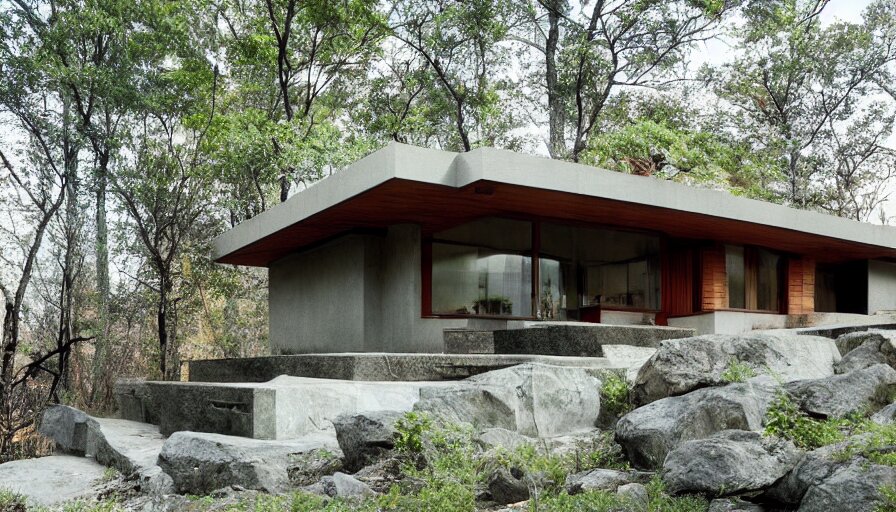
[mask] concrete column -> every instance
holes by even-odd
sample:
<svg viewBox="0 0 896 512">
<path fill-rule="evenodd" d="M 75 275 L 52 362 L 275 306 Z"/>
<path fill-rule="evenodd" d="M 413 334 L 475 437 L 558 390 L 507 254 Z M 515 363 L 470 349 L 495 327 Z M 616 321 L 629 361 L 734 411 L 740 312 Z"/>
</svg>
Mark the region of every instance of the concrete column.
<svg viewBox="0 0 896 512">
<path fill-rule="evenodd" d="M 870 260 L 868 263 L 868 314 L 874 314 L 881 311 L 892 311 L 896 310 L 896 264 L 882 261 Z"/>
</svg>

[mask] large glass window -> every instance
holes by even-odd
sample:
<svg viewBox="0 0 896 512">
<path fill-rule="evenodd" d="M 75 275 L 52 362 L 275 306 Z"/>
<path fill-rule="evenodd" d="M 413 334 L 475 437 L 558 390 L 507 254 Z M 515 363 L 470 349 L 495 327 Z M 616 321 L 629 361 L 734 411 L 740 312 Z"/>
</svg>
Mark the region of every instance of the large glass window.
<svg viewBox="0 0 896 512">
<path fill-rule="evenodd" d="M 432 249 L 432 310 L 434 314 L 531 317 L 533 313 L 532 300 L 531 223 L 501 219 L 482 219 L 471 223 L 436 234 L 433 238 Z"/>
<path fill-rule="evenodd" d="M 729 308 L 768 311 L 777 311 L 779 307 L 781 264 L 780 256 L 772 252 L 760 248 L 729 245 L 725 247 Z"/>
<path fill-rule="evenodd" d="M 660 306 L 659 238 L 651 235 L 604 229 L 583 228 L 544 223 L 541 228 L 539 317 L 546 319 L 579 319 L 582 308 L 597 307 L 643 310 L 658 310 Z"/>
</svg>

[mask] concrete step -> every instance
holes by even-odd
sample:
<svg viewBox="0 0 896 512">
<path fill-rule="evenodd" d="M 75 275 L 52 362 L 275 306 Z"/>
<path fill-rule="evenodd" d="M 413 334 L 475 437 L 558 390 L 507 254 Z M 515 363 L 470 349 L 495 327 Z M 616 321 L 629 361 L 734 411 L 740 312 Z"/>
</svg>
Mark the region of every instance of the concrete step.
<svg viewBox="0 0 896 512">
<path fill-rule="evenodd" d="M 695 333 L 694 329 L 644 325 L 613 325 L 578 322 L 529 322 L 524 324 L 525 328 L 493 331 L 494 354 L 548 354 L 557 356 L 580 357 L 605 357 L 603 347 L 607 345 L 622 345 L 636 347 L 657 348 L 662 340 L 692 337 Z"/>
<path fill-rule="evenodd" d="M 443 354 L 421 353 L 334 353 L 330 354 L 307 354 L 192 361 L 188 363 L 190 382 L 229 382 L 233 383 L 266 382 L 281 375 L 300 377 L 363 381 L 433 381 L 458 380 L 489 371 L 530 362 L 561 366 L 573 366 L 600 369 L 621 369 L 617 362 L 601 357 L 574 357 L 531 354 Z M 116 385 L 116 396 L 121 395 L 120 404 L 133 412 L 128 417 L 145 417 L 147 421 L 152 421 L 151 412 L 140 410 L 144 398 L 138 395 L 146 389 L 140 385 L 135 386 L 129 381 L 120 381 Z"/>
</svg>

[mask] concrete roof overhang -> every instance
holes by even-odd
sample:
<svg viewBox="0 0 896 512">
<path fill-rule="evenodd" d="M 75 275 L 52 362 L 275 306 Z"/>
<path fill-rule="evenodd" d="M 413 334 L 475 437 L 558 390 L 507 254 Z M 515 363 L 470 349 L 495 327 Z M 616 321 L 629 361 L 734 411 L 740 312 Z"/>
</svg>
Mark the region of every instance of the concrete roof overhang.
<svg viewBox="0 0 896 512">
<path fill-rule="evenodd" d="M 220 235 L 214 240 L 213 257 L 219 263 L 265 266 L 291 253 L 353 230 L 380 229 L 397 223 L 421 224 L 424 233 L 432 233 L 482 216 L 501 216 L 575 222 L 657 232 L 676 237 L 756 245 L 813 257 L 821 261 L 844 261 L 853 259 L 896 258 L 896 228 L 863 223 L 810 211 L 806 211 L 656 179 L 613 172 L 582 165 L 484 147 L 467 153 L 454 153 L 393 143 Z"/>
</svg>

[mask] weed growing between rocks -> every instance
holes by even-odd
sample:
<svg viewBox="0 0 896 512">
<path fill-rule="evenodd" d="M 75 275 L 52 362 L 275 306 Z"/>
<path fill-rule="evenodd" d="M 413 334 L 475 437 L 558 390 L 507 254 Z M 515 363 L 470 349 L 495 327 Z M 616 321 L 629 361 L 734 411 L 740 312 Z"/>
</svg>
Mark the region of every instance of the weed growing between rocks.
<svg viewBox="0 0 896 512">
<path fill-rule="evenodd" d="M 815 419 L 803 412 L 793 400 L 784 391 L 779 391 L 766 414 L 765 423 L 765 434 L 790 440 L 798 447 L 809 450 L 841 442 L 849 436 L 866 430 L 870 422 L 858 415 L 849 416 L 845 418 Z"/>
<path fill-rule="evenodd" d="M 625 377 L 611 371 L 602 377 L 602 384 L 600 392 L 602 404 L 607 412 L 617 417 L 620 417 L 629 412 L 634 408 L 631 400 L 631 386 Z"/>
<path fill-rule="evenodd" d="M 745 382 L 749 379 L 756 376 L 757 374 L 753 367 L 746 363 L 741 362 L 736 358 L 731 358 L 728 365 L 724 371 L 720 376 L 723 382 L 729 383 L 738 383 Z"/>
<path fill-rule="evenodd" d="M 880 488 L 881 499 L 881 503 L 875 508 L 875 512 L 896 512 L 896 486 L 888 485 Z"/>
<path fill-rule="evenodd" d="M 668 494 L 662 481 L 659 477 L 654 477 L 646 486 L 649 500 L 646 507 L 641 504 L 632 503 L 629 499 L 607 491 L 589 491 L 573 495 L 563 492 L 545 497 L 536 506 L 530 502 L 529 512 L 547 511 L 554 512 L 613 512 L 633 510 L 645 510 L 649 512 L 704 512 L 708 509 L 709 503 L 705 498 L 698 496 L 689 496 L 673 497 Z"/>
</svg>

